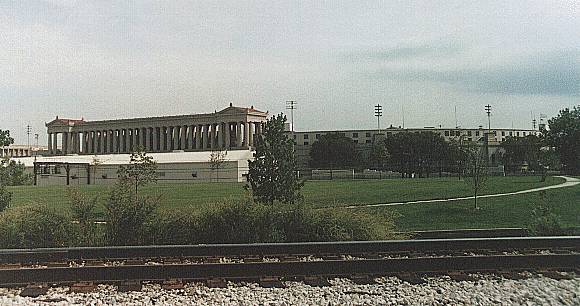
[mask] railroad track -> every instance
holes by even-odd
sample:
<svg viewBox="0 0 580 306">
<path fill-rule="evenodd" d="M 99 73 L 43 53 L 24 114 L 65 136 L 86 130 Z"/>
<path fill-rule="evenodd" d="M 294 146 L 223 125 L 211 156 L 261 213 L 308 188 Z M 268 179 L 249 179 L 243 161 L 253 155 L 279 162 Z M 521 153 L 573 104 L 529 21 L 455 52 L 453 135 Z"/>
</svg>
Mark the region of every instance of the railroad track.
<svg viewBox="0 0 580 306">
<path fill-rule="evenodd" d="M 311 243 L 207 245 L 185 246 L 111 247 L 0 250 L 0 285 L 5 286 L 40 284 L 73 284 L 81 282 L 98 283 L 119 283 L 149 281 L 187 280 L 206 281 L 210 284 L 222 284 L 227 280 L 245 280 L 278 282 L 282 280 L 303 280 L 315 277 L 326 278 L 330 277 L 371 278 L 375 276 L 426 273 L 487 272 L 533 270 L 577 270 L 580 266 L 580 236 L 569 237 L 443 239 L 429 240 Z"/>
</svg>

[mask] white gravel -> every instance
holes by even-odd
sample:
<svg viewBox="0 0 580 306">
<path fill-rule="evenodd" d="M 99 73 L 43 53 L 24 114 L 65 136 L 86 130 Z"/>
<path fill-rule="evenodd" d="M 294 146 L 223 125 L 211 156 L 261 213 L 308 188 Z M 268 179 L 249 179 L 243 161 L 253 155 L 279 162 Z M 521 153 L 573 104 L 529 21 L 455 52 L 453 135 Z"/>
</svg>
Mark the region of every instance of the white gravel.
<svg viewBox="0 0 580 306">
<path fill-rule="evenodd" d="M 447 276 L 428 278 L 426 284 L 412 285 L 393 277 L 377 278 L 378 284 L 368 285 L 357 285 L 347 279 L 331 279 L 332 287 L 312 287 L 299 282 L 285 282 L 286 288 L 264 288 L 252 283 L 228 283 L 228 288 L 208 288 L 198 283 L 191 283 L 181 290 L 162 291 L 158 284 L 146 284 L 142 292 L 118 293 L 113 285 L 100 285 L 98 291 L 86 294 L 69 293 L 66 287 L 51 288 L 47 295 L 36 298 L 25 298 L 18 295 L 21 289 L 12 289 L 0 288 L 0 305 L 7 305 L 450 305 L 580 305 L 580 276 L 567 280 L 555 280 L 536 275 L 522 280 L 511 280 L 491 275 L 474 275 L 476 281 L 452 281 Z"/>
</svg>

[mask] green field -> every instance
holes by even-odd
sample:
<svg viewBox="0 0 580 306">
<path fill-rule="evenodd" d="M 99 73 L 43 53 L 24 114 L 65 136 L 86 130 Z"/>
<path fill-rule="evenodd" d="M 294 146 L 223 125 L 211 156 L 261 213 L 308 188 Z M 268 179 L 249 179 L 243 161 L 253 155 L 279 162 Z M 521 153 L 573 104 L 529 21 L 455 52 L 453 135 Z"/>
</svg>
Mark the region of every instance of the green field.
<svg viewBox="0 0 580 306">
<path fill-rule="evenodd" d="M 517 227 L 526 226 L 529 218 L 532 204 L 538 200 L 538 193 L 487 199 L 480 199 L 481 210 L 475 211 L 472 207 L 474 201 L 461 201 L 445 203 L 412 204 L 401 206 L 377 208 L 360 208 L 373 213 L 394 212 L 400 215 L 397 220 L 400 230 L 420 230 L 466 228 Z M 440 199 L 469 196 L 471 192 L 468 184 L 455 178 L 425 178 L 415 179 L 360 180 L 354 181 L 307 181 L 303 190 L 306 205 L 315 208 L 322 208 L 433 199 Z M 224 199 L 242 197 L 247 193 L 241 183 L 199 183 L 197 184 L 154 184 L 143 189 L 145 194 L 161 194 L 160 210 L 198 210 Z M 68 211 L 67 186 L 36 187 L 32 186 L 9 187 L 13 194 L 12 206 L 31 204 L 44 204 Z M 580 186 L 573 187 L 548 191 L 549 198 L 552 199 L 555 209 L 567 226 L 580 226 Z M 522 190 L 561 183 L 563 179 L 550 177 L 544 182 L 540 182 L 539 177 L 491 177 L 483 194 L 490 194 Z M 80 190 L 92 196 L 96 196 L 102 204 L 106 199 L 109 186 L 79 186 Z M 102 213 L 102 205 L 97 209 Z"/>
</svg>

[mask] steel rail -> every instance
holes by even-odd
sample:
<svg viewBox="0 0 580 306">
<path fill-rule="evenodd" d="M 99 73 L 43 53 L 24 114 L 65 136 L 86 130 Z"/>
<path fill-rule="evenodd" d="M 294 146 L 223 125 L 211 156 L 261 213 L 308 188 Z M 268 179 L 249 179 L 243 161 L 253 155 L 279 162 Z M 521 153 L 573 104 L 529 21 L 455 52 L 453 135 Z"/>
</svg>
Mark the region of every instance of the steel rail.
<svg viewBox="0 0 580 306">
<path fill-rule="evenodd" d="M 477 272 L 511 270 L 558 269 L 576 269 L 580 264 L 580 255 L 576 254 L 568 255 L 508 255 L 423 258 L 370 259 L 346 261 L 342 260 L 314 261 L 210 264 L 141 265 L 37 268 L 0 269 L 0 285 L 17 285 L 37 283 L 111 282 L 138 280 L 160 281 L 169 279 L 200 280 L 218 278 L 236 280 L 254 280 L 264 277 L 279 277 L 283 279 L 289 279 L 307 276 L 322 276 L 329 277 L 363 275 L 387 275 L 401 273 L 445 273 L 454 271 Z"/>
<path fill-rule="evenodd" d="M 8 249 L 0 250 L 0 264 L 19 263 L 23 264 L 86 260 L 104 260 L 146 258 L 212 257 L 261 256 L 290 256 L 311 255 L 316 256 L 403 253 L 451 252 L 481 250 L 519 250 L 542 249 L 565 249 L 580 250 L 580 236 L 563 236 L 561 237 L 524 237 L 490 238 L 446 239 L 373 241 L 336 242 L 300 243 L 278 243 L 191 245 L 139 246 L 52 248 L 26 249 Z"/>
</svg>

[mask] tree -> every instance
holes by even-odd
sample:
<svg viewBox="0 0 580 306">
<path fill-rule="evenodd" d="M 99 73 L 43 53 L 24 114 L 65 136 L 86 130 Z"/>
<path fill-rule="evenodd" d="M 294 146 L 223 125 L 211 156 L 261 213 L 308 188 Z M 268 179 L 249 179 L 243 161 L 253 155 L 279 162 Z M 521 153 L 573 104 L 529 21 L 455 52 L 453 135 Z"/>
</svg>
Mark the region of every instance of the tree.
<svg viewBox="0 0 580 306">
<path fill-rule="evenodd" d="M 436 171 L 441 172 L 443 166 L 449 153 L 449 144 L 438 134 L 431 132 L 401 132 L 388 137 L 385 140 L 387 150 L 390 155 L 390 163 L 393 169 L 401 173 L 402 177 L 409 177 L 413 174 L 417 174 L 419 177 L 428 176 L 431 172 Z"/>
<path fill-rule="evenodd" d="M 2 211 L 8 207 L 11 201 L 12 197 L 12 193 L 5 188 L 4 176 L 1 172 L 0 174 L 0 211 Z M 9 130 L 3 131 L 5 130 L 0 130 L 0 147 L 8 146 L 8 145 L 12 144 L 14 140 L 10 136 Z M 0 171 L 4 172 L 4 165 L 3 162 L 0 166 Z"/>
<path fill-rule="evenodd" d="M 14 143 L 14 139 L 10 137 L 10 133 L 9 130 L 5 130 L 5 131 L 0 129 L 0 147 L 8 146 Z"/>
<path fill-rule="evenodd" d="M 212 150 L 209 161 L 210 163 L 210 167 L 212 171 L 215 171 L 216 175 L 216 181 L 220 182 L 219 181 L 219 170 L 223 165 L 225 161 L 225 158 L 227 154 L 227 151 L 216 150 Z"/>
<path fill-rule="evenodd" d="M 384 141 L 377 141 L 379 142 L 373 143 L 367 158 L 367 165 L 369 168 L 382 169 L 384 168 L 386 162 L 388 161 L 389 155 Z"/>
<path fill-rule="evenodd" d="M 358 153 L 356 149 L 356 145 L 353 140 L 343 135 L 336 133 L 330 133 L 321 136 L 318 140 L 313 143 L 311 148 L 310 155 L 311 159 L 310 163 L 311 167 L 327 169 L 353 167 L 358 164 Z"/>
<path fill-rule="evenodd" d="M 547 144 L 555 149 L 556 153 L 558 154 L 563 165 L 563 169 L 568 172 L 574 174 L 580 174 L 580 107 L 574 107 L 573 110 L 567 108 L 560 111 L 559 115 L 549 120 L 548 123 L 549 129 L 543 131 Z"/>
<path fill-rule="evenodd" d="M 502 157 L 505 167 L 511 172 L 515 172 L 519 166 L 526 164 L 532 169 L 537 170 L 541 170 L 540 161 L 540 150 L 542 146 L 542 142 L 540 138 L 534 135 L 529 135 L 525 137 L 507 137 L 505 141 L 501 143 L 501 146 L 505 152 Z"/>
<path fill-rule="evenodd" d="M 485 151 L 480 148 L 474 147 L 468 147 L 466 153 L 467 151 L 467 156 L 466 175 L 468 179 L 467 182 L 471 187 L 474 193 L 474 206 L 476 210 L 479 209 L 477 201 L 478 196 L 482 190 L 486 185 L 488 177 L 487 160 L 486 156 Z"/>
<path fill-rule="evenodd" d="M 255 200 L 262 203 L 271 204 L 275 201 L 279 201 L 285 203 L 295 203 L 301 199 L 300 190 L 304 183 L 298 180 L 296 173 L 296 160 L 294 150 L 294 141 L 288 137 L 284 129 L 284 125 L 287 119 L 284 115 L 280 114 L 267 120 L 263 133 L 256 136 L 255 143 L 256 149 L 253 160 L 249 160 L 248 182 Z"/>
<path fill-rule="evenodd" d="M 32 183 L 32 175 L 26 173 L 26 169 L 23 163 L 12 160 L 8 157 L 0 160 L 0 185 L 11 186 L 28 185 Z"/>
<path fill-rule="evenodd" d="M 129 164 L 120 166 L 118 170 L 118 175 L 120 182 L 134 186 L 135 195 L 138 196 L 138 188 L 157 181 L 157 176 L 156 172 L 157 168 L 157 164 L 151 156 L 147 156 L 146 152 L 140 149 L 139 150 L 131 153 Z"/>
</svg>

